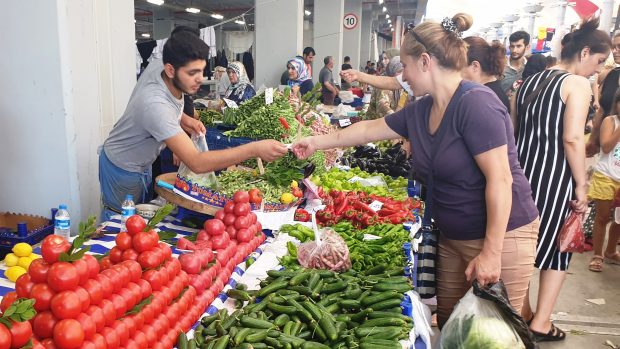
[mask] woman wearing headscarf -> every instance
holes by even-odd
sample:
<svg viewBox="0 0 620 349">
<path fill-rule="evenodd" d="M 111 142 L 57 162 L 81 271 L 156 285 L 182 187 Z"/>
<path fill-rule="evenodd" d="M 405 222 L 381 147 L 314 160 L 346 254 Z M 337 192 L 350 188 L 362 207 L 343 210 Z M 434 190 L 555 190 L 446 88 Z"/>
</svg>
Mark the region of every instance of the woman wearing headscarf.
<svg viewBox="0 0 620 349">
<path fill-rule="evenodd" d="M 403 90 L 401 89 L 395 89 L 397 90 L 375 88 L 371 96 L 371 101 L 366 116 L 367 119 L 375 119 L 383 117 L 401 109 L 404 105 L 399 104 Z M 403 72 L 403 66 L 400 60 L 399 51 L 398 49 L 390 49 L 384 54 L 388 57 L 387 62 L 383 76 L 395 77 Z"/>
<path fill-rule="evenodd" d="M 287 62 L 287 67 L 288 75 L 289 79 L 287 84 L 291 87 L 298 86 L 300 93 L 302 96 L 308 92 L 313 89 L 314 86 L 309 73 L 307 69 L 304 61 L 302 57 L 297 56 Z"/>
<path fill-rule="evenodd" d="M 226 69 L 228 77 L 230 81 L 230 85 L 226 91 L 225 98 L 233 101 L 238 104 L 239 104 L 255 96 L 257 94 L 249 80 L 243 64 L 240 62 L 236 61 L 230 63 Z"/>
</svg>

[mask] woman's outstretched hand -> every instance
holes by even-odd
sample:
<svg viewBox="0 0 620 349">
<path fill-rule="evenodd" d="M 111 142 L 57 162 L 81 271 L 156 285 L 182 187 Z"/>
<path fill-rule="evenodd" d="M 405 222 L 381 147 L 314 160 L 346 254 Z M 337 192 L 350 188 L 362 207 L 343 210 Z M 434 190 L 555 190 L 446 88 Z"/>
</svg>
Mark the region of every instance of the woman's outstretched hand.
<svg viewBox="0 0 620 349">
<path fill-rule="evenodd" d="M 318 150 L 313 137 L 306 137 L 294 143 L 291 147 L 291 151 L 300 159 L 306 159 L 312 155 Z"/>
</svg>

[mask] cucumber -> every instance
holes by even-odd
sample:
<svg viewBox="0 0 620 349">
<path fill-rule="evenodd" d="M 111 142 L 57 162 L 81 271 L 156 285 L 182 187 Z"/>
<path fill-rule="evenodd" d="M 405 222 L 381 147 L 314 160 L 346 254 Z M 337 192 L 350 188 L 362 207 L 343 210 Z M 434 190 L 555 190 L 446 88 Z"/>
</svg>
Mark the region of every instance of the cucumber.
<svg viewBox="0 0 620 349">
<path fill-rule="evenodd" d="M 267 272 L 267 275 L 273 278 L 286 277 L 291 278 L 297 275 L 297 272 L 289 270 L 271 270 Z"/>
<path fill-rule="evenodd" d="M 283 333 L 288 335 L 292 335 L 293 334 L 292 329 L 295 323 L 296 322 L 290 321 L 286 322 L 286 323 L 283 328 Z M 277 319 L 276 320 L 277 322 Z"/>
<path fill-rule="evenodd" d="M 312 337 L 312 332 L 308 331 L 306 331 L 299 333 L 297 336 L 297 338 L 304 339 L 304 340 L 309 339 Z"/>
<path fill-rule="evenodd" d="M 331 341 L 335 341 L 338 337 L 338 332 L 336 329 L 334 322 L 327 316 L 323 316 L 318 322 L 318 323 L 320 327 L 323 331 L 328 339 Z"/>
<path fill-rule="evenodd" d="M 383 310 L 398 306 L 400 306 L 401 300 L 399 299 L 389 299 L 377 303 L 371 304 L 370 307 L 374 310 Z"/>
<path fill-rule="evenodd" d="M 184 332 L 180 332 L 177 341 L 177 345 L 178 349 L 188 349 L 189 343 L 188 345 L 188 340 L 186 335 Z"/>
<path fill-rule="evenodd" d="M 223 349 L 227 348 L 228 345 L 230 340 L 230 336 L 228 335 L 226 335 L 220 338 L 215 342 L 214 349 Z"/>
<path fill-rule="evenodd" d="M 277 339 L 269 337 L 268 337 L 264 339 L 264 343 L 265 343 L 269 346 L 275 348 L 284 348 L 284 347 Z"/>
<path fill-rule="evenodd" d="M 342 310 L 351 310 L 360 309 L 360 302 L 354 299 L 343 299 L 338 302 L 339 305 Z"/>
<path fill-rule="evenodd" d="M 316 342 L 311 341 L 307 341 L 302 344 L 301 349 L 330 349 L 330 347 L 326 345 Z"/>
<path fill-rule="evenodd" d="M 188 345 L 188 349 L 197 349 L 197 342 L 193 339 L 191 340 L 189 340 Z"/>
<path fill-rule="evenodd" d="M 360 301 L 360 304 L 365 307 L 382 301 L 393 299 L 398 299 L 398 300 L 402 299 L 402 293 L 400 293 L 396 291 L 391 290 L 389 291 L 384 292 L 374 295 L 370 295 L 366 297 Z"/>
<path fill-rule="evenodd" d="M 293 295 L 298 295 L 299 293 L 295 291 L 286 289 L 281 289 L 275 292 L 276 295 L 284 296 Z"/>
<path fill-rule="evenodd" d="M 259 297 L 263 297 L 267 295 L 280 289 L 282 289 L 288 286 L 288 281 L 284 280 L 280 281 L 276 281 L 263 288 L 262 288 L 257 292 L 257 296 Z"/>
<path fill-rule="evenodd" d="M 387 267 L 388 266 L 384 264 L 380 264 L 368 270 L 363 274 L 367 275 L 374 275 L 384 273 Z"/>
<path fill-rule="evenodd" d="M 273 322 L 276 327 L 281 328 L 288 322 L 289 322 L 290 318 L 288 315 L 288 314 L 283 313 L 276 317 Z"/>
<path fill-rule="evenodd" d="M 321 291 L 322 294 L 329 294 L 342 291 L 347 288 L 347 282 L 345 281 L 337 281 L 332 283 L 326 284 L 324 285 Z"/>
<path fill-rule="evenodd" d="M 223 323 L 222 321 L 222 326 L 224 330 L 229 330 L 237 321 L 239 317 L 243 314 L 243 310 L 237 310 L 231 314 Z"/>
<path fill-rule="evenodd" d="M 234 289 L 231 289 L 227 291 L 227 297 L 243 301 L 247 301 L 251 300 L 251 297 L 247 291 Z"/>
<path fill-rule="evenodd" d="M 373 312 L 373 309 L 369 308 L 366 308 L 355 314 L 350 314 L 350 320 L 353 321 L 358 322 L 362 322 L 367 316 Z"/>
<path fill-rule="evenodd" d="M 357 338 L 371 337 L 381 339 L 396 339 L 401 335 L 402 331 L 402 327 L 359 327 L 354 330 L 354 332 Z"/>
<path fill-rule="evenodd" d="M 296 286 L 301 284 L 305 281 L 310 277 L 311 273 L 308 271 L 303 270 L 289 280 L 289 285 L 292 286 Z"/>
<path fill-rule="evenodd" d="M 264 341 L 267 336 L 268 330 L 263 330 L 261 331 L 255 332 L 250 334 L 246 336 L 245 341 L 251 343 Z"/>
<path fill-rule="evenodd" d="M 364 322 L 361 326 L 362 328 L 367 327 L 375 327 L 396 326 L 402 326 L 406 325 L 406 321 L 396 318 L 380 318 L 376 319 L 371 319 Z"/>
<path fill-rule="evenodd" d="M 256 342 L 258 343 L 248 343 L 253 347 L 251 348 L 258 349 L 267 349 L 269 348 L 267 344 L 260 342 Z"/>
<path fill-rule="evenodd" d="M 313 338 L 320 340 L 321 342 L 325 342 L 327 339 L 327 337 L 325 333 L 315 320 L 309 323 L 309 327 L 313 334 Z"/>
<path fill-rule="evenodd" d="M 310 276 L 308 279 L 308 281 L 307 286 L 311 289 L 313 289 L 319 281 L 321 279 L 320 275 L 315 272 L 310 272 Z"/>
<path fill-rule="evenodd" d="M 253 318 L 249 316 L 242 316 L 240 320 L 241 324 L 246 327 L 257 329 L 271 329 L 275 327 L 275 325 L 269 321 L 258 319 Z M 253 342 L 255 341 L 251 341 L 249 342 Z"/>
<path fill-rule="evenodd" d="M 376 312 L 372 312 L 367 316 L 371 319 L 386 318 L 398 318 L 410 323 L 414 320 L 410 317 L 402 314 L 397 314 L 392 312 L 382 311 L 374 311 Z"/>
<path fill-rule="evenodd" d="M 305 341 L 306 340 L 297 337 L 285 334 L 281 334 L 279 338 L 280 342 L 290 343 L 291 344 L 293 348 L 297 349 L 301 347 Z"/>
<path fill-rule="evenodd" d="M 277 304 L 273 302 L 271 302 L 267 304 L 267 308 L 278 314 L 286 314 L 290 315 L 294 314 L 298 311 L 297 310 L 294 306 L 284 305 Z"/>
<path fill-rule="evenodd" d="M 312 316 L 301 304 L 296 301 L 292 299 L 290 299 L 289 301 L 288 299 L 288 304 L 294 306 L 297 310 L 296 315 L 297 315 L 306 322 L 314 321 Z"/>
<path fill-rule="evenodd" d="M 384 291 L 388 291 L 392 290 L 401 293 L 401 294 L 412 290 L 412 288 L 409 284 L 395 283 L 378 283 L 373 286 L 373 290 L 382 292 Z"/>
<path fill-rule="evenodd" d="M 234 337 L 233 342 L 235 345 L 239 345 L 245 341 L 245 338 L 253 331 L 249 328 L 244 328 L 240 330 L 239 330 L 237 334 Z"/>
<path fill-rule="evenodd" d="M 361 289 L 362 288 L 355 288 L 344 292 L 342 295 L 343 298 L 350 299 L 356 299 L 361 296 L 363 292 Z"/>
<path fill-rule="evenodd" d="M 315 321 L 318 321 L 323 317 L 321 312 L 319 308 L 314 304 L 308 301 L 307 301 L 300 303 L 311 315 Z"/>
<path fill-rule="evenodd" d="M 374 341 L 373 340 L 361 341 L 360 345 L 360 349 L 402 349 L 402 345 L 396 340 L 391 341 L 389 340 L 380 340 L 378 339 Z"/>
</svg>

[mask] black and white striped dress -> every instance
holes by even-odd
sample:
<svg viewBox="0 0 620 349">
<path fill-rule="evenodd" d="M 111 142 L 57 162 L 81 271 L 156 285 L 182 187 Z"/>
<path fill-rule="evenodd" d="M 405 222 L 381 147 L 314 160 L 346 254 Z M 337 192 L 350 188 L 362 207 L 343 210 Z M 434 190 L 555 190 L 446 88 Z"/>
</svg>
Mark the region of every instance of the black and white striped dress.
<svg viewBox="0 0 620 349">
<path fill-rule="evenodd" d="M 539 269 L 567 270 L 572 253 L 561 253 L 557 247 L 557 237 L 564 222 L 569 213 L 569 202 L 574 196 L 574 180 L 567 160 L 563 143 L 563 135 L 564 113 L 566 109 L 566 104 L 561 98 L 561 87 L 569 73 L 563 73 L 552 77 L 549 83 L 530 104 L 525 112 L 521 110 L 525 97 L 534 91 L 539 84 L 552 74 L 553 70 L 547 70 L 527 78 L 517 92 L 518 134 L 516 138 L 519 161 L 523 170 L 531 185 L 533 198 L 539 212 L 541 224 L 540 224 L 535 265 Z"/>
</svg>

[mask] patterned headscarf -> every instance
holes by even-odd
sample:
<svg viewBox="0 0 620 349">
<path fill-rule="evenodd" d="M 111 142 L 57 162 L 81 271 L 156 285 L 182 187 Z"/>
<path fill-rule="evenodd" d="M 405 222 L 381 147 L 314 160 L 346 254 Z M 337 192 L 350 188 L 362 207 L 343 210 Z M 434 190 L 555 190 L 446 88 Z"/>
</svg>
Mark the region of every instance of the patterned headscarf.
<svg viewBox="0 0 620 349">
<path fill-rule="evenodd" d="M 391 58 L 386 68 L 385 75 L 390 77 L 394 77 L 399 74 L 403 70 L 403 66 L 401 62 L 400 61 L 400 56 L 393 56 L 395 57 Z"/>
<path fill-rule="evenodd" d="M 302 57 L 297 56 L 287 62 L 287 70 L 289 64 L 293 66 L 297 73 L 297 79 L 293 80 L 289 79 L 289 85 L 298 85 L 309 79 L 310 79 L 309 73 L 307 69 L 306 65 Z"/>
<path fill-rule="evenodd" d="M 237 61 L 235 61 L 228 64 L 227 70 L 229 69 L 234 71 L 238 77 L 238 81 L 234 85 L 231 81 L 231 84 L 228 88 L 225 95 L 228 98 L 232 94 L 236 95 L 240 99 L 244 96 L 246 87 L 251 85 L 243 64 Z"/>
</svg>

